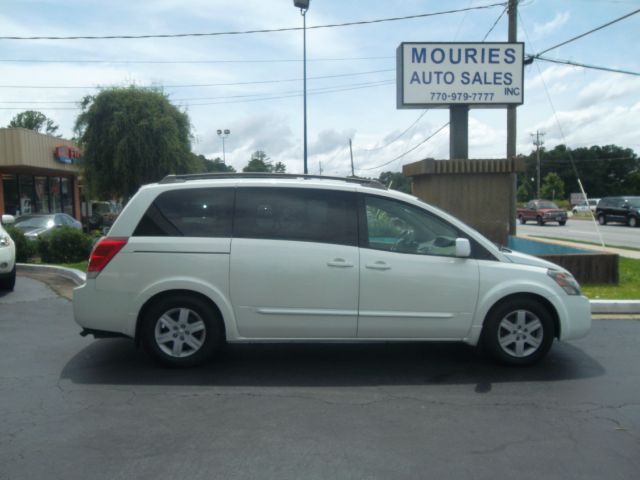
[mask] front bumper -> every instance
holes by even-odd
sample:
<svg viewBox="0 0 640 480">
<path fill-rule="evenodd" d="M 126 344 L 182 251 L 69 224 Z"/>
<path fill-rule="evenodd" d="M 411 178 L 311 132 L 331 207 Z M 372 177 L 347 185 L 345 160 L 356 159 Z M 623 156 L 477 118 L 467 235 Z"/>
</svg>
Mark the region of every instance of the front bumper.
<svg viewBox="0 0 640 480">
<path fill-rule="evenodd" d="M 572 296 L 568 295 L 562 300 L 563 310 L 560 314 L 560 340 L 571 340 L 583 337 L 589 333 L 592 324 L 591 307 L 588 297 L 582 296 Z"/>
</svg>

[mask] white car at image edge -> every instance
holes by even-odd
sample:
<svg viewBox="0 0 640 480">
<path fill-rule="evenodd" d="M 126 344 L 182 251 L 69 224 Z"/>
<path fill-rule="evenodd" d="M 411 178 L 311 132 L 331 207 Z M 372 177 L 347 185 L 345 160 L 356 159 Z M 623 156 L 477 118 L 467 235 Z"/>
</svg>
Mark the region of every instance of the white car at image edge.
<svg viewBox="0 0 640 480">
<path fill-rule="evenodd" d="M 87 282 L 74 290 L 74 316 L 84 335 L 129 337 L 142 344 L 147 352 L 165 366 L 191 366 L 204 362 L 225 342 L 459 342 L 481 346 L 498 361 L 514 365 L 531 365 L 544 357 L 555 339 L 568 340 L 584 337 L 591 327 L 590 305 L 573 276 L 563 268 L 542 259 L 502 249 L 458 219 L 412 196 L 384 188 L 380 183 L 360 179 L 268 174 L 204 174 L 169 176 L 157 184 L 143 186 L 129 202 L 108 233 L 95 246 L 88 265 Z"/>
<path fill-rule="evenodd" d="M 5 226 L 14 222 L 14 218 L 9 215 L 2 215 L 0 223 L 0 290 L 13 290 L 14 288 L 16 276 L 16 255 L 15 244 L 3 227 L 3 223 Z"/>
</svg>

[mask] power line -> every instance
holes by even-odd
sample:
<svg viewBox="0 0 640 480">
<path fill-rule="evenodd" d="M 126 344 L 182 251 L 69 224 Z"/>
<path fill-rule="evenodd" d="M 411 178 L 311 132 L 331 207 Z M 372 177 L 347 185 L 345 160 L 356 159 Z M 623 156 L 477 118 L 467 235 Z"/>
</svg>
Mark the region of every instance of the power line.
<svg viewBox="0 0 640 480">
<path fill-rule="evenodd" d="M 424 116 L 429 110 L 427 109 L 422 112 L 414 122 L 401 133 L 392 140 L 382 146 L 368 149 L 359 149 L 365 152 L 370 152 L 384 149 L 395 142 L 402 137 L 421 120 Z"/>
<path fill-rule="evenodd" d="M 298 97 L 303 95 L 300 91 L 295 93 L 275 94 L 261 94 L 265 97 L 261 98 L 241 99 L 237 100 L 187 104 L 182 106 L 187 107 L 213 105 L 239 103 L 244 103 L 273 100 L 280 99 Z M 395 84 L 395 80 L 385 80 L 383 81 L 358 84 L 354 84 L 350 86 L 338 87 L 327 87 L 308 91 L 308 94 L 313 95 L 342 92 Z M 80 110 L 80 107 L 41 107 L 40 110 Z M 24 110 L 29 108 L 21 107 L 0 107 L 0 110 Z M 254 95 L 246 95 L 241 97 L 248 97 Z M 220 97 L 223 98 L 234 98 L 232 97 Z"/>
<path fill-rule="evenodd" d="M 607 67 L 598 66 L 576 62 L 568 60 L 553 59 L 545 57 L 539 55 L 535 55 L 530 57 L 540 60 L 553 63 L 566 65 L 571 66 L 575 66 L 589 69 L 593 69 L 603 71 L 631 75 L 636 76 L 640 76 L 640 72 L 637 72 Z"/>
<path fill-rule="evenodd" d="M 368 171 L 377 169 L 385 166 L 390 164 L 403 157 L 415 150 L 431 139 L 450 124 L 447 122 L 438 129 L 432 134 L 416 145 L 409 150 L 389 161 L 381 165 L 373 167 L 357 169 L 357 170 L 362 171 Z"/>
<path fill-rule="evenodd" d="M 0 40 L 78 40 L 133 39 L 169 38 L 202 37 L 221 36 L 292 31 L 297 31 L 302 30 L 302 27 L 287 27 L 275 29 L 260 29 L 240 31 L 215 32 L 205 33 L 158 34 L 144 35 L 115 35 L 93 36 L 0 36 Z M 362 21 L 340 23 L 311 26 L 306 27 L 307 30 L 363 25 L 405 20 L 438 16 L 474 10 L 488 9 L 498 6 L 505 6 L 504 2 L 496 3 L 471 7 L 406 16 L 386 18 Z"/>
<path fill-rule="evenodd" d="M 640 12 L 640 9 L 637 9 L 629 13 L 613 20 L 607 23 L 597 27 L 577 36 L 571 38 L 565 41 L 544 50 L 535 55 L 534 57 L 537 57 L 543 54 L 572 42 L 584 37 L 590 34 L 605 28 L 618 22 L 634 15 Z"/>
<path fill-rule="evenodd" d="M 565 145 L 568 143 L 558 116 L 548 88 L 540 67 L 538 63 L 536 63 L 536 67 L 539 73 L 545 93 L 550 105 L 560 133 Z M 587 199 L 587 196 L 581 181 L 576 164 L 570 149 L 567 151 L 571 166 L 577 180 L 578 186 L 583 196 Z M 593 214 L 592 219 L 602 245 L 604 248 L 605 243 L 598 225 Z M 526 37 L 530 44 L 531 42 L 521 16 L 520 18 L 522 27 Z"/>
<path fill-rule="evenodd" d="M 495 28 L 508 9 L 508 7 L 505 7 L 494 23 L 489 30 L 485 35 L 482 40 L 482 42 L 484 42 Z"/>
<path fill-rule="evenodd" d="M 209 87 L 232 86 L 268 84 L 291 82 L 299 82 L 301 78 L 294 78 L 292 79 L 278 79 L 242 82 L 213 83 L 209 84 L 186 84 L 166 85 L 162 84 L 154 85 L 137 85 L 138 88 L 147 88 L 151 89 L 160 88 L 192 88 Z M 38 89 L 101 89 L 113 87 L 115 85 L 95 86 L 69 86 L 33 85 L 0 85 L 0 88 L 15 88 Z M 395 71 L 395 69 L 383 69 L 370 71 L 345 74 L 341 74 L 307 77 L 308 80 L 312 80 L 334 78 L 356 76 Z"/>
<path fill-rule="evenodd" d="M 80 64 L 235 64 L 258 63 L 300 63 L 303 59 L 238 59 L 224 60 L 220 59 L 204 60 L 129 60 L 87 59 L 14 59 L 7 58 L 0 59 L 0 63 L 33 63 Z M 307 59 L 307 62 L 357 61 L 364 60 L 384 60 L 395 59 L 395 56 L 372 56 L 370 57 L 355 57 Z"/>
<path fill-rule="evenodd" d="M 181 102 L 198 101 L 238 98 L 261 97 L 275 95 L 300 94 L 299 90 L 293 91 L 277 92 L 236 95 L 225 95 L 210 97 L 196 97 L 174 98 L 168 98 L 173 102 Z M 330 91 L 336 90 L 340 92 L 342 88 L 354 89 L 354 87 L 361 87 L 384 85 L 390 84 L 395 81 L 391 79 L 389 80 L 383 80 L 372 82 L 366 82 L 351 84 L 330 86 L 317 88 L 309 91 L 315 92 Z M 37 105 L 48 104 L 78 104 L 78 101 L 4 101 L 0 100 L 0 104 L 33 104 Z"/>
</svg>

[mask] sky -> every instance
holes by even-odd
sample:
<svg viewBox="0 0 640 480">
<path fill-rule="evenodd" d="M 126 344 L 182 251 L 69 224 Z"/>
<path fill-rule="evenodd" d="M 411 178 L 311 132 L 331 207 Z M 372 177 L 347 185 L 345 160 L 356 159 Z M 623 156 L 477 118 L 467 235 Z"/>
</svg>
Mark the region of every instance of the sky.
<svg viewBox="0 0 640 480">
<path fill-rule="evenodd" d="M 193 152 L 212 158 L 224 156 L 218 129 L 231 130 L 225 141 L 225 161 L 240 171 L 254 151 L 263 150 L 271 160 L 284 162 L 289 173 L 303 172 L 302 30 L 277 32 L 176 38 L 82 40 L 0 40 L 0 126 L 6 126 L 14 115 L 28 109 L 41 111 L 60 126 L 59 134 L 71 138 L 81 99 L 105 86 L 157 86 L 191 119 Z M 507 40 L 507 18 L 501 6 L 422 18 L 307 30 L 307 104 L 309 173 L 344 176 L 351 173 L 349 138 L 352 142 L 355 174 L 375 178 L 383 171 L 401 171 L 402 165 L 426 158 L 449 159 L 448 127 L 432 135 L 450 120 L 448 109 L 398 109 L 396 105 L 396 48 L 403 42 L 471 42 Z M 0 36 L 92 36 L 230 32 L 302 27 L 302 16 L 291 0 L 108 0 L 1 0 Z M 614 144 L 640 151 L 640 77 L 539 61 L 525 67 L 523 104 L 517 108 L 517 153 L 528 154 L 534 149 L 531 133 L 542 131 L 545 149 L 563 143 L 572 148 Z M 521 0 L 518 9 L 518 41 L 524 42 L 527 54 L 539 52 L 640 8 L 640 0 Z M 392 18 L 488 5 L 499 0 L 366 0 L 311 0 L 306 27 Z M 640 72 L 640 13 L 545 54 L 548 58 Z M 469 158 L 502 158 L 506 156 L 506 109 L 471 109 L 469 116 Z"/>
</svg>

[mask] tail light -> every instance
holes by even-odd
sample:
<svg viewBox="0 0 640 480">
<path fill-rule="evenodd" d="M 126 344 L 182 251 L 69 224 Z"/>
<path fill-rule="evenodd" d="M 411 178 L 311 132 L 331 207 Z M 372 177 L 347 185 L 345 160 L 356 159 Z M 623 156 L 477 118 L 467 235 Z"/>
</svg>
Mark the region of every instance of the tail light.
<svg viewBox="0 0 640 480">
<path fill-rule="evenodd" d="M 97 276 L 126 244 L 128 241 L 128 237 L 104 237 L 98 241 L 91 253 L 89 264 L 87 270 L 87 274 L 88 278 L 96 278 Z"/>
</svg>

